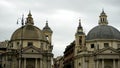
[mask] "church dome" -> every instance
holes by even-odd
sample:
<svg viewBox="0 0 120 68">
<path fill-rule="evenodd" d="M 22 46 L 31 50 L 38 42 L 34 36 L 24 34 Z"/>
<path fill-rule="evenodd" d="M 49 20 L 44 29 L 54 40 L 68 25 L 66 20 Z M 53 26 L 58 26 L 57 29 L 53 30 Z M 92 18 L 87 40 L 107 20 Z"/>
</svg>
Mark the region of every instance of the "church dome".
<svg viewBox="0 0 120 68">
<path fill-rule="evenodd" d="M 90 30 L 86 38 L 86 40 L 100 39 L 115 39 L 120 40 L 120 32 L 115 28 L 111 26 L 105 25 L 100 25 L 95 27 L 91 30 Z"/>
<path fill-rule="evenodd" d="M 12 40 L 20 40 L 21 38 L 25 40 L 39 40 L 46 41 L 47 40 L 43 32 L 42 33 L 42 29 L 41 31 L 38 27 L 34 26 L 33 19 L 31 16 L 32 16 L 30 12 L 28 15 L 28 17 L 26 21 L 25 25 L 19 28 L 12 34 L 11 39 Z"/>
<path fill-rule="evenodd" d="M 99 17 L 100 17 L 99 24 L 99 25 L 90 30 L 87 35 L 86 40 L 91 40 L 98 39 L 96 40 L 101 39 L 111 39 L 120 40 L 120 33 L 118 29 L 117 31 L 117 29 L 113 27 L 108 25 L 107 16 L 104 12 L 103 10 L 101 14 Z"/>
<path fill-rule="evenodd" d="M 46 38 L 41 30 L 35 26 L 31 25 L 26 25 L 16 30 L 12 35 L 11 40 L 20 40 L 21 39 L 21 35 L 23 39 L 27 40 L 31 39 L 29 40 L 46 40 Z"/>
</svg>

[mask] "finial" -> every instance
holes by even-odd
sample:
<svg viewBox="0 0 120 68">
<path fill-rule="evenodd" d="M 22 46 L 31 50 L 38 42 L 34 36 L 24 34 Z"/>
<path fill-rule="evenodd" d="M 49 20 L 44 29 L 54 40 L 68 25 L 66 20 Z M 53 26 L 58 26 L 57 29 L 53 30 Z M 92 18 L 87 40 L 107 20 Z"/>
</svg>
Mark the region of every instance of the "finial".
<svg viewBox="0 0 120 68">
<path fill-rule="evenodd" d="M 77 33 L 80 34 L 78 33 L 83 32 L 83 29 L 81 25 L 81 19 L 79 19 L 79 24 L 77 28 Z"/>
<path fill-rule="evenodd" d="M 103 7 L 102 9 L 102 13 L 100 14 L 105 14 L 104 9 Z"/>
<path fill-rule="evenodd" d="M 48 26 L 48 20 L 46 20 L 46 26 Z"/>
<path fill-rule="evenodd" d="M 81 19 L 79 19 L 79 22 L 81 22 Z"/>
<path fill-rule="evenodd" d="M 48 20 L 46 20 L 46 23 L 48 23 Z"/>
<path fill-rule="evenodd" d="M 102 8 L 102 11 L 104 11 L 104 8 Z"/>
<path fill-rule="evenodd" d="M 31 11 L 30 9 L 29 12 L 28 16 L 32 16 Z"/>
<path fill-rule="evenodd" d="M 79 19 L 79 25 L 81 28 L 81 19 Z"/>
</svg>

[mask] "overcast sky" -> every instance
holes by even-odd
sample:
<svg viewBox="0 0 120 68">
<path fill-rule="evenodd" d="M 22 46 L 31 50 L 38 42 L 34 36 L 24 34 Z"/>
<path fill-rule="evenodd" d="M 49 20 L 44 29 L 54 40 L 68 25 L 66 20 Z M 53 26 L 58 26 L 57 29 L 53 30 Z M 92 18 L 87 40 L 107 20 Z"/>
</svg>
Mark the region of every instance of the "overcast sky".
<svg viewBox="0 0 120 68">
<path fill-rule="evenodd" d="M 78 26 L 79 19 L 81 19 L 83 28 L 84 28 L 84 32 L 87 34 L 89 31 L 89 30 L 98 25 L 99 16 L 102 11 L 103 8 L 108 17 L 109 26 L 110 25 L 111 25 L 115 27 L 119 30 L 120 30 L 120 0 L 0 0 L 0 41 L 9 40 L 12 34 L 15 30 L 21 26 L 19 23 L 17 26 L 16 22 L 19 17 L 20 19 L 23 13 L 26 19 L 27 16 L 30 9 L 34 20 L 34 24 L 41 29 L 45 26 L 45 21 L 48 20 L 49 25 L 53 31 L 53 41 L 52 43 L 54 47 L 53 50 L 54 55 L 57 56 L 63 55 L 63 53 L 65 49 L 65 47 L 71 43 L 75 38 L 75 33 Z"/>
</svg>

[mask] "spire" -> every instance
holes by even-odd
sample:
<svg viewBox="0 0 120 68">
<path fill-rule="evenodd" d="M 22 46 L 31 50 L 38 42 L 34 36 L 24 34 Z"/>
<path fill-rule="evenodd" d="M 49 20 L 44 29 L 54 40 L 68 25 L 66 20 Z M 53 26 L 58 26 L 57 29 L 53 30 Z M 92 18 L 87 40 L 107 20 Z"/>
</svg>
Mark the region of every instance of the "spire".
<svg viewBox="0 0 120 68">
<path fill-rule="evenodd" d="M 46 21 L 46 26 L 45 27 L 49 28 L 48 23 L 48 21 Z"/>
<path fill-rule="evenodd" d="M 99 25 L 107 25 L 108 24 L 106 12 L 105 14 L 104 9 L 102 9 L 102 12 L 99 17 L 100 18 L 99 21 Z"/>
<path fill-rule="evenodd" d="M 83 29 L 81 25 L 81 19 L 79 19 L 79 25 L 77 29 L 77 33 L 82 32 L 83 32 Z"/>
<path fill-rule="evenodd" d="M 29 12 L 28 17 L 31 17 L 32 15 L 30 9 Z"/>
<path fill-rule="evenodd" d="M 30 10 L 27 18 L 26 21 L 26 23 L 24 24 L 29 25 L 34 25 L 34 23 L 31 12 Z"/>
<path fill-rule="evenodd" d="M 81 23 L 81 19 L 79 19 L 79 24 L 78 28 L 81 29 L 82 29 Z"/>
</svg>

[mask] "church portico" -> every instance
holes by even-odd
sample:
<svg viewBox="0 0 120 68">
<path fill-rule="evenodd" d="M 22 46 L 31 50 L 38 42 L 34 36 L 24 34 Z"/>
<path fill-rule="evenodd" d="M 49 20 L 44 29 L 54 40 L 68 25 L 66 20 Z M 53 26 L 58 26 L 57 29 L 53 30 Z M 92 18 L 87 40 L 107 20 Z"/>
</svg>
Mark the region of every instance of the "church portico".
<svg viewBox="0 0 120 68">
<path fill-rule="evenodd" d="M 119 59 L 97 59 L 95 62 L 95 68 L 119 68 L 119 67 L 120 63 L 119 65 L 120 61 Z"/>
<path fill-rule="evenodd" d="M 38 58 L 22 58 L 22 68 L 43 68 L 42 65 L 43 64 L 42 61 L 43 63 L 42 59 Z M 19 64 L 21 64 L 21 60 L 19 60 Z M 19 68 L 21 68 L 20 65 Z"/>
</svg>

